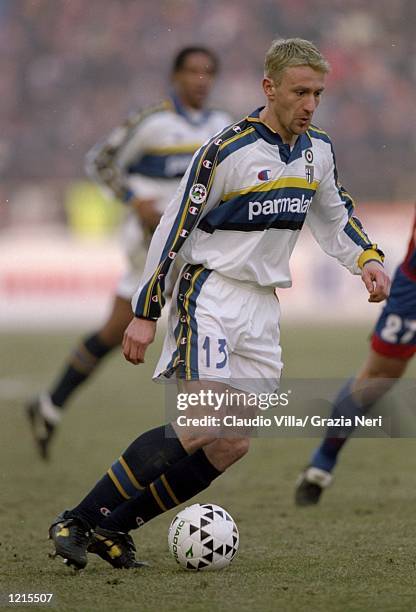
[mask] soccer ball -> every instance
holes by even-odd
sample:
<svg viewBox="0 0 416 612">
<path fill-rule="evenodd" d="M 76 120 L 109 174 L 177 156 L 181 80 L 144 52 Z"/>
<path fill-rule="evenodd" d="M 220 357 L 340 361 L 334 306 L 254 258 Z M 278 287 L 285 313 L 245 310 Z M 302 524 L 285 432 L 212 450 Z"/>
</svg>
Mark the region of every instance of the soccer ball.
<svg viewBox="0 0 416 612">
<path fill-rule="evenodd" d="M 169 550 L 180 565 L 186 570 L 215 570 L 224 568 L 231 562 L 237 552 L 239 544 L 239 533 L 236 525 L 229 513 L 218 505 L 210 504 L 195 504 L 187 507 L 176 515 L 169 528 L 168 537 Z"/>
</svg>

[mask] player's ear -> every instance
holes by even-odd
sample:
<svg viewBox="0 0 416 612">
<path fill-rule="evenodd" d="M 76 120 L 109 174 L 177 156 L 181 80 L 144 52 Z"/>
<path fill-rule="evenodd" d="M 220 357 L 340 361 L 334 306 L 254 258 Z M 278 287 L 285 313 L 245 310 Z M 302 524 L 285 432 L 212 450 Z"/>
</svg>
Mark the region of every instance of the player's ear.
<svg viewBox="0 0 416 612">
<path fill-rule="evenodd" d="M 268 77 L 264 77 L 263 80 L 263 84 L 262 82 L 264 92 L 268 100 L 273 101 L 275 96 L 275 85 L 274 81 L 270 78 Z"/>
</svg>

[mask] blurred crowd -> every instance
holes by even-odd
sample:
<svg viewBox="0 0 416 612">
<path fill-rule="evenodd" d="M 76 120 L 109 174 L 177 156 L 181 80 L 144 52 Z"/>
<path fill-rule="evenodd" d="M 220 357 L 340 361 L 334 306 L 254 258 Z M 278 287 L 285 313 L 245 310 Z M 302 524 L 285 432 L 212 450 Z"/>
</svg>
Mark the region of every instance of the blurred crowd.
<svg viewBox="0 0 416 612">
<path fill-rule="evenodd" d="M 210 45 L 220 56 L 222 68 L 212 100 L 213 105 L 227 109 L 237 119 L 262 103 L 261 81 L 263 57 L 272 39 L 277 37 L 300 36 L 315 41 L 333 65 L 331 75 L 316 122 L 329 132 L 334 141 L 342 180 L 354 195 L 362 199 L 392 200 L 413 198 L 413 155 L 416 137 L 416 125 L 413 118 L 416 93 L 416 3 L 411 0 L 209 0 L 24 0 L 1 0 L 0 7 L 0 110 L 2 128 L 0 134 L 0 170 L 3 176 L 2 201 L 7 197 L 8 188 L 47 181 L 60 184 L 83 176 L 83 161 L 86 151 L 129 112 L 160 100 L 169 89 L 168 80 L 172 55 L 182 46 L 195 43 Z"/>
</svg>

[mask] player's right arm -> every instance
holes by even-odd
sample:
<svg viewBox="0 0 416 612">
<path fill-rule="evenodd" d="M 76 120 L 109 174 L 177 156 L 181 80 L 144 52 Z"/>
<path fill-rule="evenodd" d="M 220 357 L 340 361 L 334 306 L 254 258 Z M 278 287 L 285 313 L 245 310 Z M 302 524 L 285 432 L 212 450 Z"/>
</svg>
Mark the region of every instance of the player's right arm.
<svg viewBox="0 0 416 612">
<path fill-rule="evenodd" d="M 153 236 L 148 253 L 141 284 L 132 301 L 133 311 L 135 316 L 125 331 L 123 342 L 123 352 L 126 359 L 135 364 L 142 363 L 147 346 L 153 341 L 156 328 L 156 322 L 160 316 L 164 301 L 164 283 L 171 266 L 184 243 L 196 226 L 205 207 L 210 208 L 219 202 L 224 191 L 224 171 L 217 172 L 218 154 L 221 141 L 216 139 L 201 147 L 196 153 L 174 197 L 167 208 Z"/>
<path fill-rule="evenodd" d="M 161 219 L 150 245 L 141 284 L 132 301 L 133 309 L 135 316 L 147 319 L 156 320 L 160 317 L 162 308 L 164 304 L 164 286 L 166 277 L 177 255 L 188 237 L 196 226 L 205 208 L 210 209 L 219 202 L 224 190 L 224 169 L 218 170 L 217 165 L 218 154 L 220 145 L 216 140 L 212 140 L 197 151 L 174 196 Z"/>
<path fill-rule="evenodd" d="M 117 158 L 123 146 L 129 141 L 131 133 L 136 123 L 128 119 L 124 123 L 113 129 L 105 140 L 99 142 L 87 153 L 85 163 L 85 169 L 88 176 L 113 196 L 123 202 L 127 201 L 132 195 L 124 179 L 121 166 L 117 162 Z"/>
<path fill-rule="evenodd" d="M 123 343 L 123 353 L 126 359 L 135 365 L 137 365 L 144 362 L 145 353 L 148 346 L 153 342 L 156 331 L 156 321 L 135 318 L 134 317 L 124 332 Z"/>
<path fill-rule="evenodd" d="M 138 216 L 144 226 L 153 231 L 160 220 L 160 215 L 153 199 L 138 197 L 130 187 L 128 168 L 133 161 L 137 162 L 144 153 L 147 147 L 152 144 L 151 138 L 152 134 L 146 121 L 147 117 L 152 114 L 152 110 L 129 117 L 122 125 L 116 127 L 104 141 L 97 143 L 86 155 L 86 171 L 88 176 L 118 200 L 131 206 Z"/>
</svg>

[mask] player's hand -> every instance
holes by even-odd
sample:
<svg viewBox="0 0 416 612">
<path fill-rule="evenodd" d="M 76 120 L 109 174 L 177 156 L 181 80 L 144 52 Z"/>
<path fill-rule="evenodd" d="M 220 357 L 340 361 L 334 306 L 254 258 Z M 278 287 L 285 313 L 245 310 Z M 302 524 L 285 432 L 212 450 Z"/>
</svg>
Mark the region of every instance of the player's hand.
<svg viewBox="0 0 416 612">
<path fill-rule="evenodd" d="M 141 319 L 134 317 L 124 332 L 123 343 L 122 347 L 125 359 L 136 365 L 144 362 L 144 357 L 148 346 L 153 342 L 156 331 L 156 321 Z"/>
<path fill-rule="evenodd" d="M 142 224 L 153 233 L 159 223 L 161 216 L 160 212 L 157 209 L 155 200 L 152 199 L 134 198 L 130 202 L 130 204 L 137 214 Z"/>
<path fill-rule="evenodd" d="M 369 294 L 368 302 L 380 302 L 386 299 L 389 295 L 391 282 L 389 277 L 381 264 L 375 261 L 369 261 L 368 263 L 364 264 L 361 275 L 361 277 L 370 295 Z"/>
</svg>

